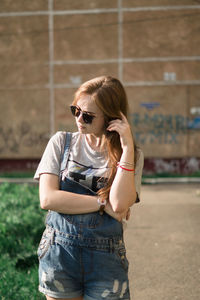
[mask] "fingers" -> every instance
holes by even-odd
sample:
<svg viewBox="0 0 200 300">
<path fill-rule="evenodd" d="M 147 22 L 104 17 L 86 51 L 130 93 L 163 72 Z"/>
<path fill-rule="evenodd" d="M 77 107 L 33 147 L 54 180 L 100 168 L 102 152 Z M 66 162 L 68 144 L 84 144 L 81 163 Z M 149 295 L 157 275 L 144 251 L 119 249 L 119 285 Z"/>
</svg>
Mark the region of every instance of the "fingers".
<svg viewBox="0 0 200 300">
<path fill-rule="evenodd" d="M 120 124 L 118 125 L 124 124 L 128 124 L 128 121 L 124 114 L 121 112 L 120 111 L 121 119 L 117 118 L 119 119 L 115 119 L 109 122 L 109 125 L 116 124 Z"/>
<path fill-rule="evenodd" d="M 124 122 L 128 122 L 126 117 L 125 116 L 122 112 L 120 112 L 122 119 Z"/>
<path fill-rule="evenodd" d="M 116 128 L 121 128 L 126 122 L 123 116 L 123 119 L 116 119 L 109 122 L 109 126 L 106 128 L 109 130 L 111 130 L 112 127 L 112 130 L 116 130 Z"/>
<path fill-rule="evenodd" d="M 109 122 L 109 127 L 108 125 L 107 130 L 112 131 L 116 131 L 118 132 L 122 130 L 128 126 L 129 128 L 129 125 L 126 119 L 121 120 L 119 119 L 115 119 L 117 120 L 113 120 Z"/>
<path fill-rule="evenodd" d="M 123 113 L 119 113 L 121 114 L 121 119 L 117 119 L 110 121 L 108 126 L 107 129 L 110 132 L 114 131 L 118 133 L 120 137 L 121 146 L 122 148 L 127 147 L 127 146 L 132 147 L 133 143 L 133 139 L 130 125 L 127 119 Z"/>
<path fill-rule="evenodd" d="M 110 122 L 108 128 L 107 126 L 107 130 L 111 130 L 110 131 L 118 129 L 122 127 L 122 123 L 121 120 L 115 120 L 117 121 L 112 121 Z"/>
</svg>

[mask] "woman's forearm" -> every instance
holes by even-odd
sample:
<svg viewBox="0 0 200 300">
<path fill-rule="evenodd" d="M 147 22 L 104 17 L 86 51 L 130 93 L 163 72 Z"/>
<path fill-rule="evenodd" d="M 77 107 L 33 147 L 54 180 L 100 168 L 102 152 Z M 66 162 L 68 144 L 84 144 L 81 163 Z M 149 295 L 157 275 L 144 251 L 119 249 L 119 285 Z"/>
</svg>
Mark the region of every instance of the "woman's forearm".
<svg viewBox="0 0 200 300">
<path fill-rule="evenodd" d="M 119 167 L 117 171 L 110 190 L 109 199 L 111 205 L 113 210 L 117 212 L 121 213 L 127 210 L 136 200 L 136 193 L 134 181 L 134 171 L 128 171 L 124 170 Z M 115 131 L 119 133 L 122 150 L 122 154 L 120 159 L 120 163 L 128 163 L 134 165 L 134 145 L 133 138 L 130 126 L 126 117 L 121 113 L 121 119 L 113 120 L 109 122 L 109 126 L 107 128 L 108 131 Z"/>
<path fill-rule="evenodd" d="M 115 212 L 122 212 L 128 209 L 136 200 L 136 191 L 134 181 L 134 171 L 128 171 L 124 170 L 119 167 L 118 169 L 111 187 L 109 198 L 110 203 L 112 207 Z M 134 148 L 132 147 L 124 147 L 122 155 L 120 161 L 122 163 L 124 162 L 133 164 L 134 162 Z M 134 167 L 129 167 L 132 168 Z"/>
<path fill-rule="evenodd" d="M 97 201 L 98 197 L 96 196 L 92 196 L 80 194 L 73 193 L 61 190 L 59 190 L 59 179 L 57 175 L 49 174 L 42 174 L 40 177 L 39 191 L 41 208 L 47 210 L 51 210 L 62 213 L 71 214 L 81 214 L 95 212 L 99 210 L 99 205 Z M 119 221 L 122 219 L 123 215 L 118 213 L 115 213 L 112 209 L 108 202 L 105 210 L 107 214 L 108 214 Z"/>
<path fill-rule="evenodd" d="M 53 190 L 55 191 L 51 191 L 51 193 L 47 194 L 45 198 L 41 199 L 41 206 L 43 209 L 56 211 L 61 213 L 74 214 L 80 214 L 94 212 L 99 210 L 99 205 L 97 202 L 97 197 L 95 196 L 91 196 L 73 193 L 65 191 L 59 190 Z"/>
<path fill-rule="evenodd" d="M 97 196 L 92 196 L 80 194 L 73 193 L 65 191 L 59 189 L 59 180 L 58 176 L 51 174 L 42 174 L 40 177 L 39 193 L 40 195 L 40 204 L 43 209 L 56 211 L 62 213 L 73 214 L 77 214 L 94 212 L 99 210 L 99 205 L 97 201 Z"/>
</svg>

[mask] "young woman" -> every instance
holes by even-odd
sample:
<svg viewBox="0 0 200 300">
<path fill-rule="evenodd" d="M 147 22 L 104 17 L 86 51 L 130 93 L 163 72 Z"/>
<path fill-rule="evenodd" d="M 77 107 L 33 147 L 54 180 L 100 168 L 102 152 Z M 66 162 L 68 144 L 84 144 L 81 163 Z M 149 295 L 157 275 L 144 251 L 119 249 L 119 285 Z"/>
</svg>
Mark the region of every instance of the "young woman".
<svg viewBox="0 0 200 300">
<path fill-rule="evenodd" d="M 41 208 L 49 211 L 46 220 L 46 228 L 44 232 L 38 249 L 39 263 L 39 290 L 46 295 L 46 299 L 96 300 L 105 299 L 130 300 L 128 274 L 128 264 L 123 236 L 123 219 L 128 219 L 130 214 L 130 207 L 139 200 L 140 187 L 143 164 L 143 153 L 135 146 L 130 126 L 127 120 L 127 113 L 128 105 L 125 91 L 119 80 L 111 77 L 102 76 L 86 82 L 77 90 L 70 110 L 75 118 L 78 131 L 74 133 L 58 132 L 50 139 L 34 177 L 39 180 L 40 200 Z"/>
</svg>

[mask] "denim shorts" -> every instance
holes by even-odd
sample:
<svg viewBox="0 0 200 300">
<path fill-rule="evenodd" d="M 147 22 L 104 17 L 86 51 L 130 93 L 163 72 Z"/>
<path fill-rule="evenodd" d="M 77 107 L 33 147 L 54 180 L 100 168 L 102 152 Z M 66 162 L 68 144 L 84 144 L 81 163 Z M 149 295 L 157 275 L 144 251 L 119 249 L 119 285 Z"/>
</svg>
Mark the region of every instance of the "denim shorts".
<svg viewBox="0 0 200 300">
<path fill-rule="evenodd" d="M 130 300 L 128 274 L 128 262 L 126 256 L 126 252 L 124 243 L 122 237 L 92 237 L 81 235 L 80 233 L 76 234 L 73 231 L 69 233 L 64 232 L 52 227 L 47 224 L 46 228 L 41 239 L 38 250 L 39 264 L 39 290 L 46 295 L 56 298 L 71 298 L 83 296 L 84 300 L 98 300 L 102 299 L 117 300 L 121 299 L 126 300 Z"/>
</svg>

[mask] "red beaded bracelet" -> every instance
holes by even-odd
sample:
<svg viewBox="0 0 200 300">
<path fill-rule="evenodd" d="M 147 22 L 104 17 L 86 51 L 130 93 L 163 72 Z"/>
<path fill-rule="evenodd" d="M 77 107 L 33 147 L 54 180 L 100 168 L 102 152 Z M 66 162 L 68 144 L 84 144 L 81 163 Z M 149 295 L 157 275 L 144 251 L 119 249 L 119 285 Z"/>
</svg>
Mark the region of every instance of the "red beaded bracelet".
<svg viewBox="0 0 200 300">
<path fill-rule="evenodd" d="M 134 169 L 128 169 L 123 167 L 119 164 L 117 164 L 117 167 L 119 167 L 124 170 L 129 171 L 134 171 Z"/>
</svg>

